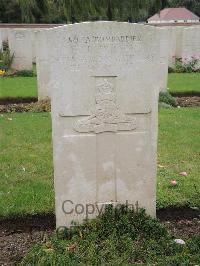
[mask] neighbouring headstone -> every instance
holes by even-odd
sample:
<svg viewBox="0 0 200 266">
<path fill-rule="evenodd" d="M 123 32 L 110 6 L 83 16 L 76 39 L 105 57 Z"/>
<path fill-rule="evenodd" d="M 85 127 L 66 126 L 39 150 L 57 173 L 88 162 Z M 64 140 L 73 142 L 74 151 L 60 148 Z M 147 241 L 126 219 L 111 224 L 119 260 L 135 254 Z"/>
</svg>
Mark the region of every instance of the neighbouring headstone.
<svg viewBox="0 0 200 266">
<path fill-rule="evenodd" d="M 157 113 L 159 84 L 158 80 L 160 64 L 158 28 L 129 23 L 109 22 L 91 22 L 65 26 L 49 30 L 47 35 L 48 53 L 50 65 L 50 77 L 51 83 L 53 135 L 56 208 L 57 227 L 62 226 L 69 226 L 72 220 L 80 222 L 87 217 L 89 218 L 99 214 L 103 207 L 108 204 L 130 204 L 145 208 L 148 214 L 155 216 L 156 212 L 156 157 L 157 135 Z"/>
<path fill-rule="evenodd" d="M 8 39 L 9 47 L 12 53 L 14 53 L 14 57 L 12 65 L 12 68 L 18 70 L 32 70 L 32 49 L 31 34 L 29 30 L 21 29 L 12 29 L 8 31 Z"/>
<path fill-rule="evenodd" d="M 8 29 L 6 28 L 0 28 L 1 33 L 3 42 L 7 42 L 8 40 Z"/>
<path fill-rule="evenodd" d="M 170 38 L 170 34 L 169 29 L 163 27 L 159 29 L 160 45 L 160 80 L 159 78 L 160 84 L 160 91 L 165 91 L 167 90 L 168 72 L 168 60 L 169 54 Z"/>
<path fill-rule="evenodd" d="M 50 98 L 49 78 L 49 61 L 47 45 L 47 31 L 49 30 L 41 30 L 36 33 L 36 38 L 34 39 L 38 40 L 35 42 L 36 60 L 37 78 L 38 96 L 38 100 L 43 100 L 49 98 Z"/>
<path fill-rule="evenodd" d="M 2 50 L 3 46 L 3 40 L 1 30 L 0 31 L 0 52 Z"/>
<path fill-rule="evenodd" d="M 175 52 L 176 58 L 181 58 L 182 56 L 182 49 L 183 35 L 183 31 L 185 27 L 183 26 L 177 26 L 172 29 L 175 31 L 176 39 L 176 54 Z"/>
<path fill-rule="evenodd" d="M 167 29 L 168 29 L 169 33 L 170 37 L 169 35 L 170 40 L 169 45 L 169 53 L 168 64 L 170 67 L 174 67 L 175 63 L 176 53 L 177 48 L 176 50 L 176 33 L 172 26 L 168 26 L 164 28 Z"/>
<path fill-rule="evenodd" d="M 32 49 L 32 62 L 35 63 L 36 63 L 36 53 L 37 37 L 37 32 L 41 31 L 39 30 L 41 29 L 29 29 L 31 32 Z"/>
<path fill-rule="evenodd" d="M 184 29 L 183 33 L 182 52 L 182 58 L 183 62 L 187 62 L 192 60 L 195 59 L 200 60 L 200 26 L 192 26 L 194 27 L 189 27 Z"/>
</svg>

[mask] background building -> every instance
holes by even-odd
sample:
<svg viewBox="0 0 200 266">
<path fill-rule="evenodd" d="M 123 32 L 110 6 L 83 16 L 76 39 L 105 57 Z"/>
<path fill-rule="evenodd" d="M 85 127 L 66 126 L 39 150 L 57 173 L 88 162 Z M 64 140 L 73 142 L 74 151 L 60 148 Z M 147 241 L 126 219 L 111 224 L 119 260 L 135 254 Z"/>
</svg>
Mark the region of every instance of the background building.
<svg viewBox="0 0 200 266">
<path fill-rule="evenodd" d="M 149 24 L 164 23 L 198 23 L 200 22 L 200 18 L 196 15 L 184 7 L 180 7 L 182 8 L 166 8 L 160 11 L 161 12 L 154 15 L 147 20 Z"/>
</svg>

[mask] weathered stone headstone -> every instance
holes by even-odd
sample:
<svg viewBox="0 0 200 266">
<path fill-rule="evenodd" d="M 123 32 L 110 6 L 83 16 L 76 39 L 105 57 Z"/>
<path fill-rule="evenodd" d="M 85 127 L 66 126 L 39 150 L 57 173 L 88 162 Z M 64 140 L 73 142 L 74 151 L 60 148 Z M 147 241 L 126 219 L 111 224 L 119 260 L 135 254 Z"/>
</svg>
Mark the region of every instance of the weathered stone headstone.
<svg viewBox="0 0 200 266">
<path fill-rule="evenodd" d="M 114 22 L 96 22 L 70 25 L 48 30 L 47 40 L 51 70 L 50 74 L 51 84 L 54 158 L 56 208 L 57 226 L 69 226 L 72 220 L 81 221 L 87 217 L 92 217 L 98 214 L 100 209 L 107 204 L 129 203 L 134 205 L 138 202 L 139 206 L 145 208 L 150 215 L 155 216 L 156 210 L 156 157 L 157 135 L 157 113 L 159 84 L 158 80 L 160 63 L 158 32 L 156 28 L 142 25 Z"/>
<path fill-rule="evenodd" d="M 41 30 L 36 33 L 35 52 L 36 50 L 36 62 L 37 76 L 38 98 L 39 100 L 43 100 L 49 98 L 50 98 L 49 79 L 49 62 L 47 44 L 47 30 Z"/>
<path fill-rule="evenodd" d="M 6 28 L 2 28 L 0 29 L 1 33 L 3 42 L 7 42 L 8 40 L 8 29 Z"/>
<path fill-rule="evenodd" d="M 170 37 L 170 33 L 169 29 L 165 28 L 161 28 L 159 29 L 160 47 L 160 80 L 159 78 L 160 84 L 160 91 L 165 91 L 167 90 L 168 72 L 168 61 L 169 55 Z"/>
<path fill-rule="evenodd" d="M 9 47 L 12 53 L 14 53 L 14 57 L 12 65 L 12 68 L 18 70 L 32 70 L 32 49 L 31 34 L 29 30 L 21 29 L 13 29 L 8 31 L 8 39 Z"/>
<path fill-rule="evenodd" d="M 41 29 L 29 29 L 31 33 L 32 49 L 32 62 L 35 63 L 36 63 L 36 53 L 37 37 L 37 32 L 41 31 L 39 30 Z"/>
<path fill-rule="evenodd" d="M 184 29 L 183 33 L 182 52 L 182 58 L 184 62 L 185 62 L 189 61 L 193 59 L 197 59 L 200 60 L 200 26 L 195 26 L 197 27 L 189 27 Z"/>
<path fill-rule="evenodd" d="M 177 27 L 173 27 L 174 32 L 175 30 L 176 40 L 176 50 L 175 54 L 177 58 L 181 58 L 182 56 L 182 50 L 183 34 L 184 26 L 175 26 Z"/>
<path fill-rule="evenodd" d="M 169 53 L 168 64 L 170 67 L 174 67 L 175 63 L 176 53 L 176 33 L 172 26 L 168 26 L 170 27 L 165 27 L 165 29 L 168 29 L 170 37 L 168 38 L 170 38 L 169 47 Z"/>
<path fill-rule="evenodd" d="M 1 30 L 0 31 L 0 52 L 2 50 L 3 46 L 3 40 Z"/>
</svg>

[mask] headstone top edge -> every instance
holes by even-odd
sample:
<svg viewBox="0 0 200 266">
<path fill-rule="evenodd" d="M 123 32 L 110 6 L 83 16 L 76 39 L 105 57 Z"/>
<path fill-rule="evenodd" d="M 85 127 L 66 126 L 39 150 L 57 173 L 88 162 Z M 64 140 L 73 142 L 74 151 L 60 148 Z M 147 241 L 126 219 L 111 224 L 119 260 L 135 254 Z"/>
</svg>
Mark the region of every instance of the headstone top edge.
<svg viewBox="0 0 200 266">
<path fill-rule="evenodd" d="M 83 22 L 71 24 L 68 24 L 52 28 L 46 29 L 45 28 L 45 32 L 55 32 L 60 31 L 64 29 L 78 28 L 81 27 L 85 26 L 87 27 L 103 25 L 110 26 L 108 25 L 113 25 L 113 26 L 117 25 L 121 27 L 126 26 L 130 29 L 132 28 L 145 29 L 149 31 L 150 30 L 153 32 L 157 30 L 156 27 L 153 27 L 145 24 L 131 23 L 127 22 L 111 21 L 90 21 L 86 22 Z"/>
</svg>

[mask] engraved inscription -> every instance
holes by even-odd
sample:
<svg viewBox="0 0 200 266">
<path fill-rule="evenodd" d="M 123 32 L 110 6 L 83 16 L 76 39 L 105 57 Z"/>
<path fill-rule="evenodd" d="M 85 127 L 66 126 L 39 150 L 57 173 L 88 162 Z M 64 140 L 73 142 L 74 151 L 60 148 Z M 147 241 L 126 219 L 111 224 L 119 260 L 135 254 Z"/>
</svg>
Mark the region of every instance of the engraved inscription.
<svg viewBox="0 0 200 266">
<path fill-rule="evenodd" d="M 72 43 L 82 42 L 85 43 L 97 43 L 102 42 L 106 43 L 107 42 L 130 42 L 141 41 L 141 36 L 139 35 L 130 35 L 112 36 L 81 36 L 79 37 L 75 35 L 67 38 L 67 42 Z"/>
<path fill-rule="evenodd" d="M 92 132 L 96 133 L 107 132 L 128 131 L 136 129 L 136 119 L 124 114 L 120 110 L 118 103 L 117 105 L 116 93 L 114 87 L 114 85 L 105 78 L 101 83 L 97 84 L 95 99 L 96 104 L 94 113 L 90 116 L 86 118 L 80 120 L 75 124 L 74 129 L 77 131 L 82 133 L 87 132 Z"/>
<path fill-rule="evenodd" d="M 15 37 L 17 41 L 18 40 L 23 40 L 25 37 L 23 33 L 16 33 Z"/>
</svg>

